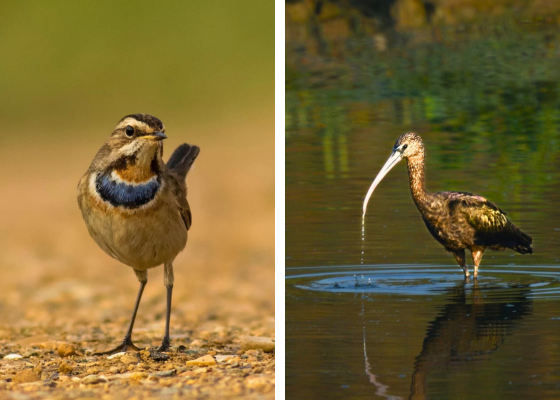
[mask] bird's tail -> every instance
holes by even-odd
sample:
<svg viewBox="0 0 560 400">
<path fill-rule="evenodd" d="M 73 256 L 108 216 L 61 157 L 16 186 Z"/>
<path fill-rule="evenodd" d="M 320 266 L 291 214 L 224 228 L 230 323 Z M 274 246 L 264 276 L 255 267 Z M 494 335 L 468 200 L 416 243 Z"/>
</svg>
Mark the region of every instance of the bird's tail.
<svg viewBox="0 0 560 400">
<path fill-rule="evenodd" d="M 531 246 L 532 242 L 532 238 L 528 235 L 524 233 L 519 229 L 515 226 L 516 234 L 516 240 L 514 244 L 511 248 L 516 251 L 522 254 L 528 254 L 526 253 L 532 254 L 533 250 Z"/>
<path fill-rule="evenodd" d="M 195 145 L 191 145 L 184 143 L 177 148 L 173 153 L 167 162 L 167 166 L 169 170 L 170 170 L 184 179 L 185 179 L 187 174 L 198 155 L 200 151 L 199 147 Z"/>
</svg>

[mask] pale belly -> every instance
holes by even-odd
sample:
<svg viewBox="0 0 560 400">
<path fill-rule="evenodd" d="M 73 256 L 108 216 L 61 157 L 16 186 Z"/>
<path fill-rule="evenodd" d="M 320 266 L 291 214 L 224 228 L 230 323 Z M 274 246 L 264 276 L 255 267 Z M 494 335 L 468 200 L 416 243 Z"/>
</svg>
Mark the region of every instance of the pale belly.
<svg viewBox="0 0 560 400">
<path fill-rule="evenodd" d="M 180 251 L 184 250 L 187 240 L 187 230 L 178 211 L 169 207 L 158 207 L 153 209 L 141 210 L 132 214 L 123 214 L 116 212 L 108 213 L 94 208 L 84 215 L 89 232 L 92 237 L 96 242 L 108 255 L 137 270 L 146 270 L 165 263 L 171 263 Z"/>
</svg>

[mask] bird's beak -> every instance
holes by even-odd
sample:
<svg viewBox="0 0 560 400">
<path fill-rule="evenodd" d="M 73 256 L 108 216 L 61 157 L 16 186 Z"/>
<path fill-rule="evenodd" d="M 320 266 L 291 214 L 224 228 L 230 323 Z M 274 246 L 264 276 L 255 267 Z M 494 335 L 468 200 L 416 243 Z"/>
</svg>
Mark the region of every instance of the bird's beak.
<svg viewBox="0 0 560 400">
<path fill-rule="evenodd" d="M 376 187 L 390 170 L 400 161 L 401 161 L 403 157 L 402 152 L 398 150 L 394 150 L 393 152 L 377 175 L 370 187 L 366 195 L 363 205 L 363 216 L 365 216 L 366 211 L 369 199 L 372 195 L 374 190 Z"/>
<path fill-rule="evenodd" d="M 142 136 L 142 138 L 154 140 L 162 140 L 167 138 L 167 136 L 162 132 L 156 131 L 149 135 Z"/>
</svg>

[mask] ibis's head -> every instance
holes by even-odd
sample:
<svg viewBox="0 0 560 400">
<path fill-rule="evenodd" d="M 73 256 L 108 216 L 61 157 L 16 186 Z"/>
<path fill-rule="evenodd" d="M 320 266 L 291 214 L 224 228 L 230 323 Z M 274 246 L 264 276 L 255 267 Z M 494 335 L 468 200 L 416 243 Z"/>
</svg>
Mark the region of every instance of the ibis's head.
<svg viewBox="0 0 560 400">
<path fill-rule="evenodd" d="M 388 172 L 400 161 L 404 158 L 409 158 L 421 155 L 424 153 L 424 148 L 422 140 L 420 136 L 414 133 L 405 133 L 396 140 L 392 153 L 374 180 L 368 191 L 363 204 L 363 215 L 365 215 L 368 202 L 374 190 Z"/>
</svg>

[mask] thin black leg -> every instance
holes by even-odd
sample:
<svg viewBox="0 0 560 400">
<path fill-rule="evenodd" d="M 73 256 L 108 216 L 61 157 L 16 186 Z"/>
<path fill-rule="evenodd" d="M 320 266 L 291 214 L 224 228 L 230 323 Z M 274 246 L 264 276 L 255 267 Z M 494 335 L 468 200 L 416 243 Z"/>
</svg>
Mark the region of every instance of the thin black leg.
<svg viewBox="0 0 560 400">
<path fill-rule="evenodd" d="M 163 351 L 168 351 L 170 346 L 169 330 L 170 328 L 170 317 L 171 311 L 172 295 L 173 285 L 169 285 L 171 286 L 167 286 L 167 303 L 166 322 L 165 335 L 163 339 L 162 344 L 158 350 L 158 351 L 162 352 Z"/>
<path fill-rule="evenodd" d="M 142 349 L 134 345 L 131 338 L 134 324 L 137 313 L 143 292 L 147 281 L 141 281 L 140 286 L 132 316 L 130 322 L 128 330 L 123 341 L 120 345 L 113 349 L 104 352 L 94 353 L 94 355 L 104 355 L 113 354 L 119 352 L 126 352 L 129 347 L 137 351 Z"/>
</svg>

